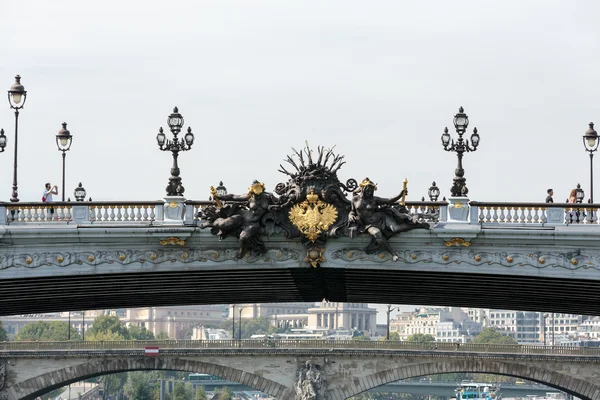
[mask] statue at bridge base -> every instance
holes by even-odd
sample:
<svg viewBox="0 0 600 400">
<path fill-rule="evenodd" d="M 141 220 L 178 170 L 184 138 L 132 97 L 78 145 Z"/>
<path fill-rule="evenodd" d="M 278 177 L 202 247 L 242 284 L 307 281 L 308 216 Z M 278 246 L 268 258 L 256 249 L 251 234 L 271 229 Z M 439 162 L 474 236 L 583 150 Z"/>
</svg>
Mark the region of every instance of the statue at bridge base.
<svg viewBox="0 0 600 400">
<path fill-rule="evenodd" d="M 427 222 L 420 222 L 416 216 L 410 215 L 403 204 L 395 204 L 398 200 L 405 197 L 407 192 L 406 188 L 393 198 L 385 198 L 374 196 L 374 192 L 378 187 L 369 178 L 365 178 L 354 193 L 351 210 L 348 217 L 348 230 L 351 238 L 355 237 L 357 233 L 367 233 L 372 236 L 372 240 L 365 250 L 366 254 L 372 254 L 382 250 L 388 251 L 392 256 L 392 261 L 397 262 L 399 257 L 387 240 L 396 234 L 414 229 L 431 229 Z"/>
<path fill-rule="evenodd" d="M 324 400 L 327 398 L 326 393 L 326 381 L 321 373 L 322 371 L 321 365 L 315 364 L 310 360 L 305 363 L 305 365 L 299 368 L 298 376 L 298 380 L 295 388 L 296 392 L 296 400 Z"/>
</svg>

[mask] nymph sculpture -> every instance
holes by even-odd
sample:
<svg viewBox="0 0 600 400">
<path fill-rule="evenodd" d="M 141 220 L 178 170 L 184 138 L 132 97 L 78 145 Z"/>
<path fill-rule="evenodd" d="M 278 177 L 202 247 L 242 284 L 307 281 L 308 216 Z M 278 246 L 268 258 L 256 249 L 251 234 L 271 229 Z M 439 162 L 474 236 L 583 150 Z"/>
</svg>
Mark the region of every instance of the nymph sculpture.
<svg viewBox="0 0 600 400">
<path fill-rule="evenodd" d="M 390 198 L 377 197 L 373 194 L 378 187 L 369 178 L 365 178 L 354 193 L 352 200 L 351 210 L 348 217 L 348 231 L 351 238 L 355 237 L 358 233 L 369 233 L 373 238 L 365 251 L 370 254 L 382 249 L 387 250 L 392 256 L 393 261 L 400 259 L 397 253 L 391 246 L 388 239 L 398 233 L 420 228 L 429 230 L 429 224 L 418 222 L 415 217 L 411 216 L 404 207 L 395 203 L 408 193 L 405 188 L 397 196 Z"/>
<path fill-rule="evenodd" d="M 264 183 L 255 180 L 249 188 L 248 193 L 240 195 L 228 194 L 218 197 L 215 189 L 211 187 L 211 193 L 217 204 L 218 208 L 214 208 L 205 210 L 205 216 L 208 221 L 199 225 L 202 229 L 210 227 L 212 233 L 218 235 L 220 239 L 233 235 L 239 239 L 239 250 L 236 258 L 242 258 L 249 249 L 259 255 L 266 251 L 264 244 L 259 236 L 262 218 L 272 209 L 277 208 L 278 200 L 274 195 L 265 191 Z M 225 205 L 221 201 L 231 201 L 240 203 Z"/>
</svg>

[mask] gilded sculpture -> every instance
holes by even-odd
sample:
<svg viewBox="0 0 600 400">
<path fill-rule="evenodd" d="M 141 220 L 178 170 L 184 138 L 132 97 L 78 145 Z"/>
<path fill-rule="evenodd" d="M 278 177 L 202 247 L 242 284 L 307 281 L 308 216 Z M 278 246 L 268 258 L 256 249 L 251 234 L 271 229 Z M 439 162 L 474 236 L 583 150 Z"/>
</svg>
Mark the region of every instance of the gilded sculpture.
<svg viewBox="0 0 600 400">
<path fill-rule="evenodd" d="M 289 213 L 289 218 L 293 225 L 297 227 L 301 233 L 305 235 L 307 239 L 314 243 L 323 232 L 327 232 L 330 226 L 336 221 L 338 213 L 336 208 L 332 205 L 319 200 L 313 189 L 307 196 L 305 201 L 292 207 Z"/>
</svg>

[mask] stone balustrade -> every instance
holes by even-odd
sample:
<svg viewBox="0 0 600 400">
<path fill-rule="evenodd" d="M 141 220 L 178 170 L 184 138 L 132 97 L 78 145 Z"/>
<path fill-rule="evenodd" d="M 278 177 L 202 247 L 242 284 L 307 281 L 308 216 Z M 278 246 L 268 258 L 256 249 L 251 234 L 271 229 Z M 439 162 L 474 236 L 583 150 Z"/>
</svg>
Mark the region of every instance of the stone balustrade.
<svg viewBox="0 0 600 400">
<path fill-rule="evenodd" d="M 273 350 L 287 350 L 291 349 L 316 350 L 320 349 L 343 350 L 359 349 L 364 350 L 432 351 L 447 352 L 462 352 L 485 353 L 554 355 L 579 356 L 595 356 L 600 357 L 600 348 L 568 346 L 510 345 L 488 344 L 429 342 L 380 341 L 370 340 L 366 341 L 348 340 L 304 340 L 251 339 L 247 340 L 208 340 L 114 341 L 69 341 L 49 342 L 45 341 L 15 342 L 0 342 L 0 356 L 4 353 L 54 351 L 139 350 L 143 352 L 146 346 L 156 346 L 160 349 L 187 349 L 191 350 L 202 349 L 225 349 L 252 350 L 266 348 Z"/>
<path fill-rule="evenodd" d="M 83 202 L 22 202 L 16 203 L 0 202 L 0 225 L 45 224 L 51 223 L 66 224 L 73 223 L 78 225 L 95 224 L 142 224 L 147 225 L 158 224 L 197 225 L 199 212 L 205 207 L 215 203 L 211 201 L 199 201 L 169 198 L 165 200 L 151 201 L 105 201 Z M 597 215 L 600 204 L 538 203 L 510 202 L 482 202 L 465 199 L 467 211 L 462 218 L 451 218 L 448 212 L 450 203 L 445 201 L 435 202 L 426 201 L 406 202 L 406 207 L 410 213 L 421 219 L 437 223 L 454 222 L 464 222 L 473 225 L 487 224 L 530 225 L 543 225 L 600 224 Z"/>
</svg>

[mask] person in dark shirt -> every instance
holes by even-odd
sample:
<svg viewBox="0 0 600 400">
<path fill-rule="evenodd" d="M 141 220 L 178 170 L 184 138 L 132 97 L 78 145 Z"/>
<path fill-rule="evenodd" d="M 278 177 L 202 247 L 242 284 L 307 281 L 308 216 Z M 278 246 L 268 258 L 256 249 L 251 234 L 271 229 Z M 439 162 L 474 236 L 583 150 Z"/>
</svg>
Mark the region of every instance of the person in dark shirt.
<svg viewBox="0 0 600 400">
<path fill-rule="evenodd" d="M 553 189 L 548 189 L 547 192 L 548 196 L 546 198 L 545 202 L 548 203 L 553 203 Z"/>
</svg>

